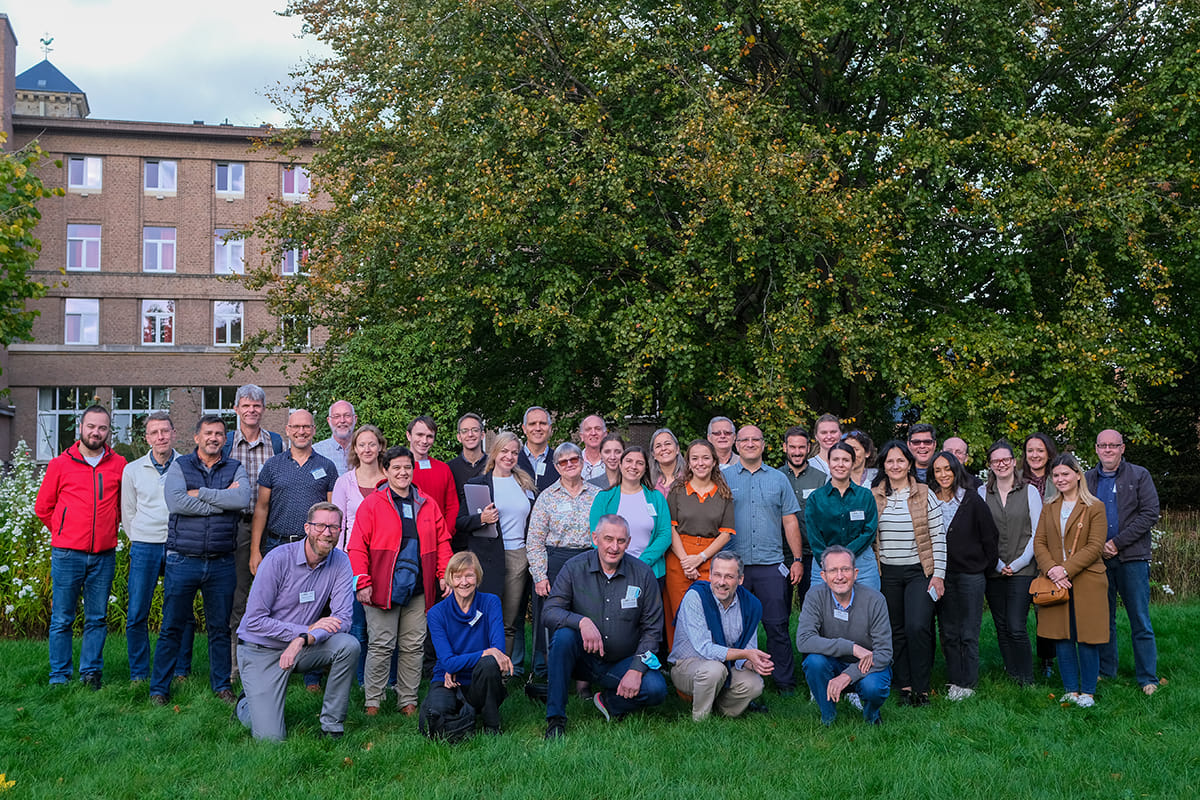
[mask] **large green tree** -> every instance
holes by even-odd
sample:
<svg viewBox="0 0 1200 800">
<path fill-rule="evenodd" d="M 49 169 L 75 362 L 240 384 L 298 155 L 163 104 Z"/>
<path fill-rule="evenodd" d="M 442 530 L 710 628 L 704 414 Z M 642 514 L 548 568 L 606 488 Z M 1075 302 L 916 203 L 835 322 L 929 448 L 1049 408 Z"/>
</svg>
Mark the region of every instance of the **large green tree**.
<svg viewBox="0 0 1200 800">
<path fill-rule="evenodd" d="M 42 198 L 62 194 L 62 190 L 47 189 L 36 173 L 35 168 L 46 156 L 34 143 L 16 152 L 0 151 L 0 346 L 32 339 L 32 326 L 38 312 L 26 308 L 26 301 L 44 296 L 47 286 L 28 277 L 41 251 L 41 241 L 33 233 L 41 217 L 37 204 Z M 4 145 L 5 135 L 0 131 L 0 146 Z"/>
<path fill-rule="evenodd" d="M 1179 289 L 1196 275 L 1197 8 L 1192 0 L 1053 3 L 961 2 L 864 3 L 833 0 L 666 3 L 548 0 L 292 0 L 289 7 L 334 54 L 301 70 L 286 102 L 299 127 L 321 132 L 311 172 L 332 207 L 281 206 L 256 232 L 310 252 L 308 278 L 279 280 L 267 264 L 247 279 L 269 289 L 276 308 L 332 331 L 319 371 L 362 355 L 355 341 L 392 335 L 399 320 L 428 343 L 428 357 L 457 364 L 461 402 L 503 420 L 534 399 L 559 410 L 658 416 L 691 431 L 713 412 L 760 421 L 771 431 L 829 409 L 882 433 L 897 413 L 955 427 L 972 442 L 1044 428 L 1064 438 L 1111 423 L 1144 435 L 1149 390 L 1176 382 L 1195 345 Z M 407 378 L 381 371 L 379 384 L 338 387 L 343 392 L 414 391 Z"/>
</svg>

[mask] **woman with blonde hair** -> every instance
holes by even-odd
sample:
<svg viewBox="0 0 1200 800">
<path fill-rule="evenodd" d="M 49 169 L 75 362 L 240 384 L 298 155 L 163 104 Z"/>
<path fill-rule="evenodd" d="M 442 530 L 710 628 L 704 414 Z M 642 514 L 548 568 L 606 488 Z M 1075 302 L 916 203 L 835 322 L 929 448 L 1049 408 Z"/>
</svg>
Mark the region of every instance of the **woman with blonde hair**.
<svg viewBox="0 0 1200 800">
<path fill-rule="evenodd" d="M 1108 581 L 1102 554 L 1107 535 L 1105 505 L 1089 492 L 1082 468 L 1071 453 L 1060 454 L 1052 463 L 1045 504 L 1034 540 L 1034 551 L 1040 572 L 1058 587 L 1069 591 L 1068 602 L 1039 608 L 1039 634 L 1056 642 L 1056 652 L 1067 701 L 1086 708 L 1093 706 L 1099 672 L 1100 646 L 1109 640 L 1108 611 Z"/>
<path fill-rule="evenodd" d="M 459 532 L 468 536 L 468 549 L 480 559 L 484 576 L 479 590 L 501 597 L 504 618 L 506 653 L 511 654 L 517 628 L 517 617 L 529 580 L 526 540 L 529 519 L 536 493 L 534 476 L 517 466 L 521 444 L 515 434 L 503 430 L 495 436 L 488 450 L 488 458 L 482 475 L 469 480 L 465 486 L 480 485 L 488 487 L 491 503 L 481 508 L 474 508 L 468 503 L 461 508 L 457 524 Z"/>
<path fill-rule="evenodd" d="M 651 451 L 653 458 L 650 464 L 650 477 L 653 487 L 666 497 L 675 481 L 684 470 L 685 462 L 676 437 L 669 428 L 660 428 L 653 433 L 650 439 Z"/>
</svg>

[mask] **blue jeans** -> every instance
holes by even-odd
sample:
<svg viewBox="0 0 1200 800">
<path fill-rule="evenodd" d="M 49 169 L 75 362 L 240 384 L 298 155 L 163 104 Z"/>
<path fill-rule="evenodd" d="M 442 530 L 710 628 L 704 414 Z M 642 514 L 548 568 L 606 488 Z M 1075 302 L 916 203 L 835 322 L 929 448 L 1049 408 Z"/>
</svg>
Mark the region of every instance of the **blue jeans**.
<svg viewBox="0 0 1200 800">
<path fill-rule="evenodd" d="M 79 602 L 82 596 L 84 608 L 84 627 L 79 669 L 80 676 L 101 673 L 103 668 L 103 650 L 107 633 L 107 607 L 115 571 L 115 549 L 95 554 L 54 547 L 51 558 L 52 606 L 48 638 L 51 684 L 68 683 L 72 673 L 73 646 L 72 631 Z"/>
<path fill-rule="evenodd" d="M 829 726 L 837 716 L 836 704 L 828 699 L 827 688 L 829 682 L 842 673 L 851 665 L 857 663 L 855 659 L 843 660 L 815 653 L 804 656 L 802 665 L 809 688 L 819 706 L 822 723 Z M 887 667 L 881 671 L 869 673 L 847 687 L 846 691 L 856 691 L 863 704 L 863 718 L 868 722 L 876 722 L 880 717 L 880 709 L 890 693 L 891 668 Z"/>
<path fill-rule="evenodd" d="M 862 554 L 856 557 L 854 566 L 858 571 L 856 582 L 872 588 L 876 591 L 880 591 L 881 586 L 877 559 L 873 547 L 868 547 Z M 810 562 L 809 574 L 812 582 L 810 586 L 820 582 L 821 565 L 814 557 Z"/>
<path fill-rule="evenodd" d="M 1073 640 L 1059 640 L 1055 642 L 1060 675 L 1066 692 L 1082 692 L 1088 694 L 1095 694 L 1098 680 L 1101 646 L 1077 642 Z"/>
<path fill-rule="evenodd" d="M 1157 652 L 1155 636 L 1151 623 L 1149 611 L 1150 586 L 1149 581 L 1149 561 L 1120 562 L 1118 558 L 1106 559 L 1108 586 L 1110 635 L 1108 644 L 1100 645 L 1100 673 L 1108 677 L 1116 677 L 1118 665 L 1118 650 L 1116 634 L 1116 604 L 1118 592 L 1123 601 L 1130 625 L 1134 659 L 1135 677 L 1139 686 L 1157 683 Z"/>
<path fill-rule="evenodd" d="M 165 562 L 163 626 L 158 640 L 150 688 L 151 695 L 168 695 L 170 682 L 176 671 L 176 664 L 186 623 L 193 615 L 194 598 L 197 590 L 202 593 L 208 638 L 210 684 L 213 692 L 231 689 L 231 644 L 229 622 L 236 582 L 235 558 L 233 553 L 210 558 L 194 557 L 171 551 L 166 554 Z"/>
<path fill-rule="evenodd" d="M 126 631 L 129 667 L 131 680 L 147 680 L 150 676 L 150 649 L 147 622 L 159 576 L 163 574 L 165 562 L 165 545 L 134 541 L 130 546 L 128 586 L 128 605 Z M 186 623 L 176 665 L 176 676 L 190 674 L 194 633 L 194 617 Z"/>
<path fill-rule="evenodd" d="M 566 717 L 567 692 L 573 677 L 604 686 L 604 699 L 610 713 L 618 715 L 629 713 L 663 703 L 667 693 L 666 681 L 658 670 L 649 670 L 643 674 L 640 690 L 636 697 L 629 699 L 618 696 L 615 690 L 637 656 L 632 656 L 616 662 L 607 662 L 585 651 L 580 633 L 572 628 L 558 628 L 552 637 L 547 658 L 548 680 L 547 717 Z"/>
</svg>

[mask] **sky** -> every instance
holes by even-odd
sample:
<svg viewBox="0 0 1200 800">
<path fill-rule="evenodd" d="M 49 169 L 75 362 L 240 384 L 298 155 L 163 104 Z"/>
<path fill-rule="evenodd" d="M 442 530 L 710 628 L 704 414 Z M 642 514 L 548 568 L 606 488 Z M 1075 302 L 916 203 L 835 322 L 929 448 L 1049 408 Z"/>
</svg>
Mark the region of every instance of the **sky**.
<svg viewBox="0 0 1200 800">
<path fill-rule="evenodd" d="M 288 74 L 300 66 L 307 56 L 326 52 L 315 39 L 300 37 L 301 20 L 278 16 L 287 0 L 203 0 L 199 2 L 170 2 L 143 0 L 39 0 L 0 10 L 7 14 L 18 41 L 16 60 L 17 75 L 44 59 L 39 39 L 53 37 L 49 60 L 87 95 L 92 118 L 216 124 L 227 120 L 234 125 L 286 124 L 287 120 L 265 95 L 272 88 L 289 82 Z"/>
</svg>

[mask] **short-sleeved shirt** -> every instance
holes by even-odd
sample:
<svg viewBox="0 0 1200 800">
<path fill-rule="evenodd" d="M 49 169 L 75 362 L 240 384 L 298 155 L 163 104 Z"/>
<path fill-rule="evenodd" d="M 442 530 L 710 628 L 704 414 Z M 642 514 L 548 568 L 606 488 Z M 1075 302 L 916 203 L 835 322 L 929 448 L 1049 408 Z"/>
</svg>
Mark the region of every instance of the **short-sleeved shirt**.
<svg viewBox="0 0 1200 800">
<path fill-rule="evenodd" d="M 722 497 L 717 493 L 715 485 L 705 496 L 695 492 L 690 485 L 673 489 L 667 497 L 667 503 L 675 533 L 682 535 L 704 538 L 715 538 L 722 533 L 734 534 L 735 530 L 733 504 L 731 500 Z"/>
<path fill-rule="evenodd" d="M 781 564 L 783 560 L 783 543 L 782 522 L 783 516 L 799 514 L 800 507 L 790 484 L 779 471 L 763 463 L 753 472 L 740 463 L 724 471 L 724 476 L 733 494 L 734 527 L 738 532 L 726 547 L 738 553 L 746 565 L 766 565 Z"/>
<path fill-rule="evenodd" d="M 338 478 L 337 467 L 328 459 L 313 451 L 302 465 L 294 461 L 290 448 L 266 461 L 258 477 L 258 485 L 271 491 L 265 533 L 279 537 L 288 537 L 302 534 L 309 508 L 315 503 L 326 501 L 332 492 Z"/>
</svg>

